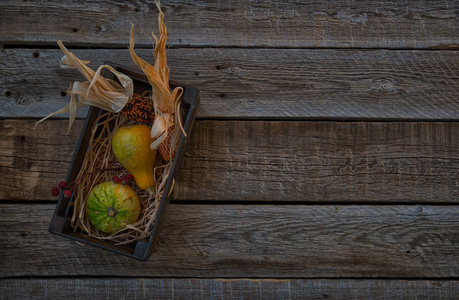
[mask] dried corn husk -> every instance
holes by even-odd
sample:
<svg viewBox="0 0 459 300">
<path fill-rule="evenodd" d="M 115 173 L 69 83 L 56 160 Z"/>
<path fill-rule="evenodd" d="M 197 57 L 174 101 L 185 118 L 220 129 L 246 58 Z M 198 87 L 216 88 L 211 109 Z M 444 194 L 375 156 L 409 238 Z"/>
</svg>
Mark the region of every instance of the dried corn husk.
<svg viewBox="0 0 459 300">
<path fill-rule="evenodd" d="M 134 50 L 135 41 L 134 40 L 134 24 L 131 28 L 130 45 L 130 53 L 132 58 L 136 65 L 140 67 L 147 77 L 153 89 L 153 100 L 155 111 L 155 120 L 151 129 L 151 137 L 156 140 L 150 145 L 151 149 L 157 149 L 159 145 L 165 141 L 168 135 L 169 129 L 173 127 L 175 123 L 179 123 L 181 128 L 181 122 L 178 109 L 181 98 L 183 94 L 183 87 L 177 87 L 171 92 L 169 82 L 169 69 L 167 65 L 166 47 L 167 33 L 166 27 L 164 21 L 164 15 L 161 9 L 159 0 L 154 0 L 159 11 L 158 19 L 160 35 L 159 39 L 152 33 L 156 43 L 154 54 L 155 61 L 153 66 L 137 56 Z M 173 143 L 170 147 L 175 147 L 180 134 L 179 130 L 174 130 L 172 139 Z"/>
<path fill-rule="evenodd" d="M 76 117 L 76 114 L 78 109 L 86 106 L 84 103 L 76 101 L 76 98 L 72 91 L 72 85 L 70 85 L 70 86 L 67 91 L 67 92 L 71 97 L 71 99 L 69 103 L 65 106 L 59 110 L 55 112 L 50 114 L 36 123 L 35 126 L 35 129 L 38 124 L 55 115 L 63 113 L 70 113 L 69 122 L 67 133 L 67 135 L 70 131 L 74 121 Z"/>
<path fill-rule="evenodd" d="M 102 65 L 95 71 L 85 65 L 90 62 L 81 60 L 72 53 L 63 45 L 62 41 L 58 41 L 58 45 L 65 54 L 61 59 L 61 68 L 75 68 L 89 81 L 83 82 L 75 81 L 68 92 L 71 96 L 71 102 L 61 109 L 47 116 L 36 123 L 36 125 L 42 122 L 52 116 L 62 113 L 70 113 L 69 122 L 69 131 L 70 131 L 78 109 L 89 105 L 98 107 L 110 112 L 120 112 L 133 96 L 133 83 L 132 79 L 108 65 Z M 115 75 L 121 84 L 113 80 L 107 79 L 100 75 L 103 69 L 107 69 Z M 79 102 L 76 102 L 75 95 L 78 95 Z"/>
</svg>

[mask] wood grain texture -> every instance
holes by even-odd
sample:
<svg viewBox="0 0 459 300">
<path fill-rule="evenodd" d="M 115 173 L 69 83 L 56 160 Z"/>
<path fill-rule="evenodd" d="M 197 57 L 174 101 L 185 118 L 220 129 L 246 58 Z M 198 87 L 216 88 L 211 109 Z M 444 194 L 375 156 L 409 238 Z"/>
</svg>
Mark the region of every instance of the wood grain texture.
<svg viewBox="0 0 459 300">
<path fill-rule="evenodd" d="M 242 279 L 155 279 L 148 278 L 128 279 L 104 279 L 93 278 L 89 279 L 62 279 L 0 280 L 0 299 L 48 299 L 52 298 L 85 299 L 113 299 L 122 296 L 127 299 L 143 298 L 154 299 L 188 299 L 192 300 L 215 299 L 355 299 L 438 299 L 452 299 L 459 294 L 459 281 L 417 280 L 334 280 L 320 279 L 307 280 L 291 279 L 260 279 L 256 280 Z"/>
<path fill-rule="evenodd" d="M 459 60 L 456 51 L 396 51 L 372 50 L 248 49 L 169 49 L 168 56 L 172 79 L 185 85 L 197 87 L 201 92 L 201 102 L 197 118 L 255 118 L 360 119 L 370 120 L 393 119 L 459 120 Z M 72 81 L 85 79 L 75 70 L 59 69 L 59 63 L 62 53 L 58 50 L 2 49 L 0 56 L 0 117 L 41 117 L 58 110 L 70 100 L 64 93 Z M 134 66 L 127 50 L 94 49 L 90 50 L 76 50 L 75 54 L 82 59 L 93 60 L 92 67 L 96 68 L 106 60 L 111 60 L 126 66 Z M 151 50 L 138 50 L 139 55 L 148 60 L 152 58 Z M 84 117 L 83 111 L 79 116 Z"/>
<path fill-rule="evenodd" d="M 33 131 L 36 120 L 0 120 L 0 172 L 4 175 L 0 183 L 0 199 L 17 200 L 58 200 L 51 195 L 51 188 L 65 179 L 84 123 L 81 119 L 76 121 L 69 135 L 66 135 L 68 121 L 46 121 L 42 123 Z"/>
<path fill-rule="evenodd" d="M 293 0 L 276 2 L 241 0 L 226 1 L 161 1 L 165 13 L 169 39 L 169 45 L 214 46 L 259 46 L 308 47 L 411 48 L 436 47 L 457 49 L 459 42 L 457 11 L 454 0 L 424 1 L 346 1 L 342 0 L 330 2 L 316 0 L 305 3 Z M 75 45 L 84 45 L 88 44 L 123 47 L 127 45 L 131 23 L 142 26 L 145 32 L 157 31 L 157 10 L 153 2 L 137 1 L 59 1 L 55 0 L 46 2 L 8 0 L 0 2 L 0 43 L 15 44 L 54 44 L 59 38 Z M 150 40 L 141 34 L 138 28 L 137 33 L 138 45 L 150 45 Z"/>
<path fill-rule="evenodd" d="M 344 277 L 411 278 L 450 278 L 459 276 L 459 206 L 420 206 L 348 205 L 344 206 L 306 205 L 169 205 L 156 250 L 147 262 L 138 261 L 90 246 L 81 246 L 70 240 L 48 233 L 47 229 L 55 206 L 47 204 L 25 205 L 1 204 L 0 215 L 9 217 L 0 219 L 0 277 L 35 276 L 111 276 L 235 278 L 340 278 Z"/>
<path fill-rule="evenodd" d="M 203 200 L 252 200 L 285 201 L 416 202 L 457 202 L 459 198 L 459 122 L 444 123 L 354 122 L 284 122 L 269 121 L 247 122 L 230 121 L 224 122 L 202 121 L 197 123 L 186 153 L 175 189 L 176 199 Z"/>
<path fill-rule="evenodd" d="M 201 121 L 196 122 L 179 174 L 173 195 L 176 200 L 284 201 L 373 202 L 456 203 L 459 198 L 458 182 L 459 150 L 459 122 L 436 123 L 360 122 L 315 122 L 293 121 L 288 122 L 266 121 Z M 0 199 L 19 200 L 53 200 L 49 189 L 65 178 L 82 126 L 83 120 L 77 120 L 70 135 L 66 136 L 67 121 L 61 120 L 45 121 L 33 132 L 34 120 L 0 120 L 0 171 L 6 176 L 0 183 Z"/>
</svg>

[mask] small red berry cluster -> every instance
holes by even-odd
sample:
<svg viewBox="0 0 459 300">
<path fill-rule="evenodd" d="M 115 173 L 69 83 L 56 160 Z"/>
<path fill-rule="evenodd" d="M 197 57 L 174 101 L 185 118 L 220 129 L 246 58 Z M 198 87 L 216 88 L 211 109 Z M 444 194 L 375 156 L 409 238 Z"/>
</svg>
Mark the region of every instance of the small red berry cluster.
<svg viewBox="0 0 459 300">
<path fill-rule="evenodd" d="M 124 185 L 132 181 L 135 178 L 130 174 L 124 175 L 126 176 L 121 175 L 121 177 L 117 176 L 113 176 L 112 179 L 113 182 L 116 183 L 120 183 Z"/>
<path fill-rule="evenodd" d="M 99 169 L 93 172 L 84 173 L 84 174 L 76 179 L 72 183 L 67 183 L 64 181 L 59 182 L 58 186 L 51 189 L 52 196 L 59 196 L 62 190 L 64 197 L 69 198 L 72 196 L 73 189 L 80 183 L 83 178 L 91 174 L 104 172 L 109 171 L 120 171 L 122 170 L 127 171 L 118 163 L 113 163 L 114 168 L 109 168 Z M 122 176 L 121 179 L 117 176 L 115 176 L 111 179 L 116 183 L 120 183 L 125 184 L 129 182 L 133 179 L 133 175 L 127 174 L 129 175 Z M 114 181 L 116 177 L 117 181 Z"/>
<path fill-rule="evenodd" d="M 60 192 L 63 191 L 63 193 L 64 197 L 69 198 L 72 196 L 72 192 L 67 185 L 68 184 L 64 181 L 60 181 L 62 182 L 59 182 L 58 187 L 53 187 L 51 191 L 53 196 L 59 196 Z"/>
</svg>

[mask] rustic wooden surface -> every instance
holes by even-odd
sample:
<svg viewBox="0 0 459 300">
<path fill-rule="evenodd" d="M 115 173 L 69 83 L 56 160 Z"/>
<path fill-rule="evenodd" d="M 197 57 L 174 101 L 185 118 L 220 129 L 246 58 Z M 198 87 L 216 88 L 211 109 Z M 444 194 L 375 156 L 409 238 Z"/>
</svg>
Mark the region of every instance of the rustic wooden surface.
<svg viewBox="0 0 459 300">
<path fill-rule="evenodd" d="M 386 298 L 395 299 L 452 299 L 459 294 L 459 285 L 457 281 L 417 280 L 359 280 L 299 279 L 176 279 L 155 279 L 147 278 L 125 279 L 107 279 L 91 278 L 89 279 L 62 279 L 0 280 L 0 297 L 6 299 L 16 298 L 23 299 L 49 299 L 49 297 L 57 294 L 64 298 L 73 298 L 78 297 L 88 299 L 113 299 L 123 295 L 128 298 L 171 299 L 171 298 L 195 300 L 208 299 L 360 299 L 364 300 Z"/>
<path fill-rule="evenodd" d="M 457 50 L 459 34 L 457 27 L 457 4 L 454 0 L 424 1 L 409 0 L 401 2 L 397 1 L 348 1 L 341 0 L 332 2 L 322 1 L 309 1 L 304 3 L 293 0 L 274 2 L 243 0 L 228 0 L 224 1 L 161 1 L 167 20 L 169 44 L 181 46 L 239 46 L 314 47 L 339 48 L 348 47 L 371 48 L 424 48 L 431 47 Z M 6 0 L 0 3 L 0 42 L 7 44 L 48 44 L 60 39 L 68 41 L 76 45 L 102 45 L 108 47 L 123 47 L 129 43 L 128 39 L 131 23 L 142 26 L 147 34 L 152 30 L 158 33 L 156 25 L 157 11 L 154 3 L 136 0 L 127 2 L 122 0 L 110 1 L 61 1 L 55 0 L 44 2 Z M 141 34 L 138 30 L 139 45 L 150 46 L 150 40 Z"/>
<path fill-rule="evenodd" d="M 456 51 L 337 50 L 275 49 L 189 49 L 169 49 L 168 54 L 171 71 L 176 81 L 196 87 L 201 91 L 202 101 L 197 118 L 266 118 L 351 119 L 378 120 L 382 119 L 439 120 L 455 120 L 459 118 L 459 106 L 457 100 L 459 85 L 459 67 Z M 4 76 L 0 78 L 0 116 L 29 117 L 44 116 L 59 109 L 69 101 L 69 96 L 64 95 L 71 81 L 84 79 L 76 70 L 59 69 L 59 61 L 62 56 L 61 50 L 35 49 L 5 49 L 0 52 L 0 66 Z M 127 66 L 134 66 L 127 50 L 74 50 L 76 56 L 93 61 L 94 69 L 108 59 Z M 146 59 L 151 57 L 151 50 L 139 50 L 139 55 Z M 79 116 L 86 116 L 84 111 Z"/>
<path fill-rule="evenodd" d="M 4 247 L 0 251 L 3 262 L 0 266 L 1 277 L 39 276 L 129 276 L 231 278 L 360 278 L 364 277 L 381 278 L 451 278 L 459 276 L 459 219 L 459 206 L 410 205 L 247 205 L 170 204 L 156 250 L 147 262 L 141 262 L 89 246 L 80 246 L 73 241 L 49 234 L 47 229 L 55 204 L 36 204 L 29 207 L 19 204 L 0 204 L 0 215 L 11 216 L 7 219 L 0 219 L 0 227 L 3 231 L 0 241 Z"/>
<path fill-rule="evenodd" d="M 174 200 L 243 201 L 370 202 L 457 203 L 459 192 L 457 182 L 459 155 L 459 122 L 340 122 L 318 121 L 313 122 L 293 121 L 227 121 L 197 120 L 174 191 Z M 53 200 L 48 188 L 65 178 L 84 120 L 77 120 L 70 135 L 65 135 L 67 128 L 67 120 L 53 120 L 41 123 L 34 132 L 35 120 L 7 119 L 0 121 L 0 172 L 9 174 L 0 184 L 0 198 L 12 200 Z M 54 152 L 59 147 L 59 154 Z"/>
<path fill-rule="evenodd" d="M 459 28 L 456 1 L 307 1 L 162 1 L 169 37 L 168 56 L 172 79 L 201 89 L 201 105 L 157 247 L 149 261 L 141 262 L 47 233 L 56 202 L 49 188 L 64 179 L 83 124 L 84 110 L 67 136 L 65 114 L 32 129 L 37 119 L 65 105 L 70 97 L 64 93 L 71 81 L 84 79 L 74 71 L 59 68 L 60 51 L 55 42 L 61 38 L 80 58 L 90 60 L 93 68 L 108 60 L 132 67 L 127 48 L 131 22 L 141 26 L 145 32 L 156 31 L 157 11 L 152 1 L 0 1 L 0 173 L 0 299 L 101 298 L 218 299 L 455 299 L 459 293 L 459 98 Z M 151 63 L 151 41 L 136 27 L 138 53 Z"/>
</svg>

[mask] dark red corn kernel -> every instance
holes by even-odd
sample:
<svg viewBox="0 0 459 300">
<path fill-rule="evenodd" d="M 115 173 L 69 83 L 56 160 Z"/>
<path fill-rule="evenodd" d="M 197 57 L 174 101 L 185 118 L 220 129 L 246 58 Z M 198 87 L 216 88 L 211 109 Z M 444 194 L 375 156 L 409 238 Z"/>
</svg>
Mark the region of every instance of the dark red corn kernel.
<svg viewBox="0 0 459 300">
<path fill-rule="evenodd" d="M 65 189 L 67 185 L 68 184 L 64 181 L 60 181 L 58 185 L 59 189 Z"/>
<path fill-rule="evenodd" d="M 59 195 L 60 191 L 58 187 L 53 187 L 51 190 L 52 195 L 56 197 L 57 196 Z"/>
<path fill-rule="evenodd" d="M 154 121 L 154 109 L 153 104 L 151 99 L 145 98 L 138 94 L 134 94 L 132 99 L 127 103 L 121 112 L 123 116 L 129 119 L 142 123 L 152 124 Z"/>
<path fill-rule="evenodd" d="M 72 196 L 72 192 L 69 190 L 64 190 L 63 193 L 64 197 L 69 198 Z"/>
<path fill-rule="evenodd" d="M 160 155 L 164 160 L 168 161 L 172 160 L 175 156 L 178 147 L 177 143 L 176 147 L 172 153 L 170 153 L 171 148 L 172 134 L 173 130 L 176 126 L 173 126 L 168 129 L 168 134 L 165 140 L 159 145 L 158 150 L 158 151 Z"/>
</svg>

